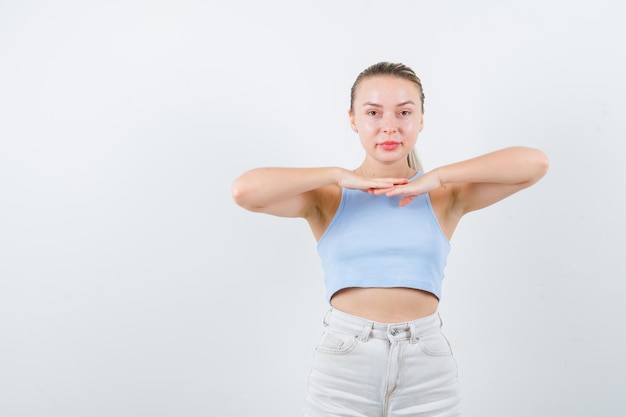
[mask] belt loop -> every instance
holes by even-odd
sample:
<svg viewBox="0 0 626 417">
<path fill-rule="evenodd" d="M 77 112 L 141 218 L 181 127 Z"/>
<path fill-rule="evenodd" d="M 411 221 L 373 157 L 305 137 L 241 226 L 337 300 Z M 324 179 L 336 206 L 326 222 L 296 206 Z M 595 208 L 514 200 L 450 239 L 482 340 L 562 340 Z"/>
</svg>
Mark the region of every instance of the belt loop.
<svg viewBox="0 0 626 417">
<path fill-rule="evenodd" d="M 329 316 L 331 315 L 333 308 L 331 307 L 325 314 L 323 319 L 323 323 L 324 327 L 328 327 L 329 325 Z"/>
<path fill-rule="evenodd" d="M 418 339 L 418 334 L 415 322 L 409 322 L 410 332 L 410 343 L 413 344 L 417 343 Z"/>
<path fill-rule="evenodd" d="M 374 323 L 372 321 L 368 321 L 363 327 L 363 328 L 359 336 L 358 335 L 358 340 L 362 342 L 367 342 L 371 333 L 373 326 Z"/>
</svg>

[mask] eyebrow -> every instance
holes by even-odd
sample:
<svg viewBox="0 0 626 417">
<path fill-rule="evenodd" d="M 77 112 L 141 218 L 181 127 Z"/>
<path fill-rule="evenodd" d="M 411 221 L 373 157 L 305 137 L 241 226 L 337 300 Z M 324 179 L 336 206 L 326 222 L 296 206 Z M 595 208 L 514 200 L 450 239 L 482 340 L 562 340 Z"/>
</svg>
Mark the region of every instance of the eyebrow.
<svg viewBox="0 0 626 417">
<path fill-rule="evenodd" d="M 365 102 L 363 105 L 363 107 L 367 106 L 378 107 L 383 107 L 382 105 L 374 102 Z M 400 103 L 396 105 L 396 107 L 400 107 L 408 104 L 412 104 L 415 105 L 415 103 L 413 101 L 409 100 Z"/>
</svg>

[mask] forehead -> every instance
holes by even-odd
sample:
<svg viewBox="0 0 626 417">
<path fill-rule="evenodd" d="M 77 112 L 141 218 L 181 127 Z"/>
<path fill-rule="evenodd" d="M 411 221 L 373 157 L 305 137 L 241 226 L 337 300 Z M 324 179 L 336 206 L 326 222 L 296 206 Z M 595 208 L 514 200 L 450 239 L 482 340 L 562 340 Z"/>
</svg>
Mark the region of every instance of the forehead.
<svg viewBox="0 0 626 417">
<path fill-rule="evenodd" d="M 389 76 L 374 76 L 363 79 L 356 88 L 355 95 L 355 101 L 360 102 L 372 101 L 383 102 L 401 102 L 411 100 L 418 104 L 421 100 L 421 96 L 419 88 L 415 83 L 409 80 L 397 77 Z"/>
</svg>

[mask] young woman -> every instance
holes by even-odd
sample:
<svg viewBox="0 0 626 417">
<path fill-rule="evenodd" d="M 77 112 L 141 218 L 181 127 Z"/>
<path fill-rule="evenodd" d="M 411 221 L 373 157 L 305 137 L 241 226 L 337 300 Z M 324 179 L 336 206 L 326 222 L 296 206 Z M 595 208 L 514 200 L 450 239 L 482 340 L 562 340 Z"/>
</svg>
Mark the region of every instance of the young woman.
<svg viewBox="0 0 626 417">
<path fill-rule="evenodd" d="M 548 160 L 541 151 L 522 147 L 509 148 L 423 172 L 413 148 L 423 127 L 424 95 L 420 79 L 406 65 L 382 62 L 365 69 L 357 78 L 351 90 L 350 125 L 359 137 L 366 154 L 363 162 L 354 170 L 335 167 L 311 168 L 261 168 L 248 171 L 234 181 L 231 192 L 236 203 L 248 210 L 286 217 L 301 217 L 307 220 L 318 243 L 318 250 L 323 266 L 330 309 L 324 320 L 325 329 L 314 359 L 305 408 L 305 417 L 460 416 L 457 369 L 437 312 L 445 264 L 450 248 L 449 242 L 459 221 L 466 213 L 489 206 L 537 182 L 547 172 Z"/>
</svg>

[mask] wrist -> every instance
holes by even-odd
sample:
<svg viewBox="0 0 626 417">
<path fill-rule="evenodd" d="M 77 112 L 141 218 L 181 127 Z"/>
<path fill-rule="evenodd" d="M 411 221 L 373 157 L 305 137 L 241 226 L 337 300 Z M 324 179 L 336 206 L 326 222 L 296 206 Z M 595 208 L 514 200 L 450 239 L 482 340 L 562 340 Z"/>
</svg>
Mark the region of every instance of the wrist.
<svg viewBox="0 0 626 417">
<path fill-rule="evenodd" d="M 439 181 L 441 187 L 445 189 L 447 188 L 443 178 L 439 169 L 440 168 L 436 168 L 435 171 L 436 174 Z"/>
<path fill-rule="evenodd" d="M 338 167 L 331 167 L 330 170 L 330 176 L 331 180 L 330 183 L 335 184 L 341 186 L 346 176 L 346 172 L 347 173 L 351 172 L 344 168 Z"/>
</svg>

